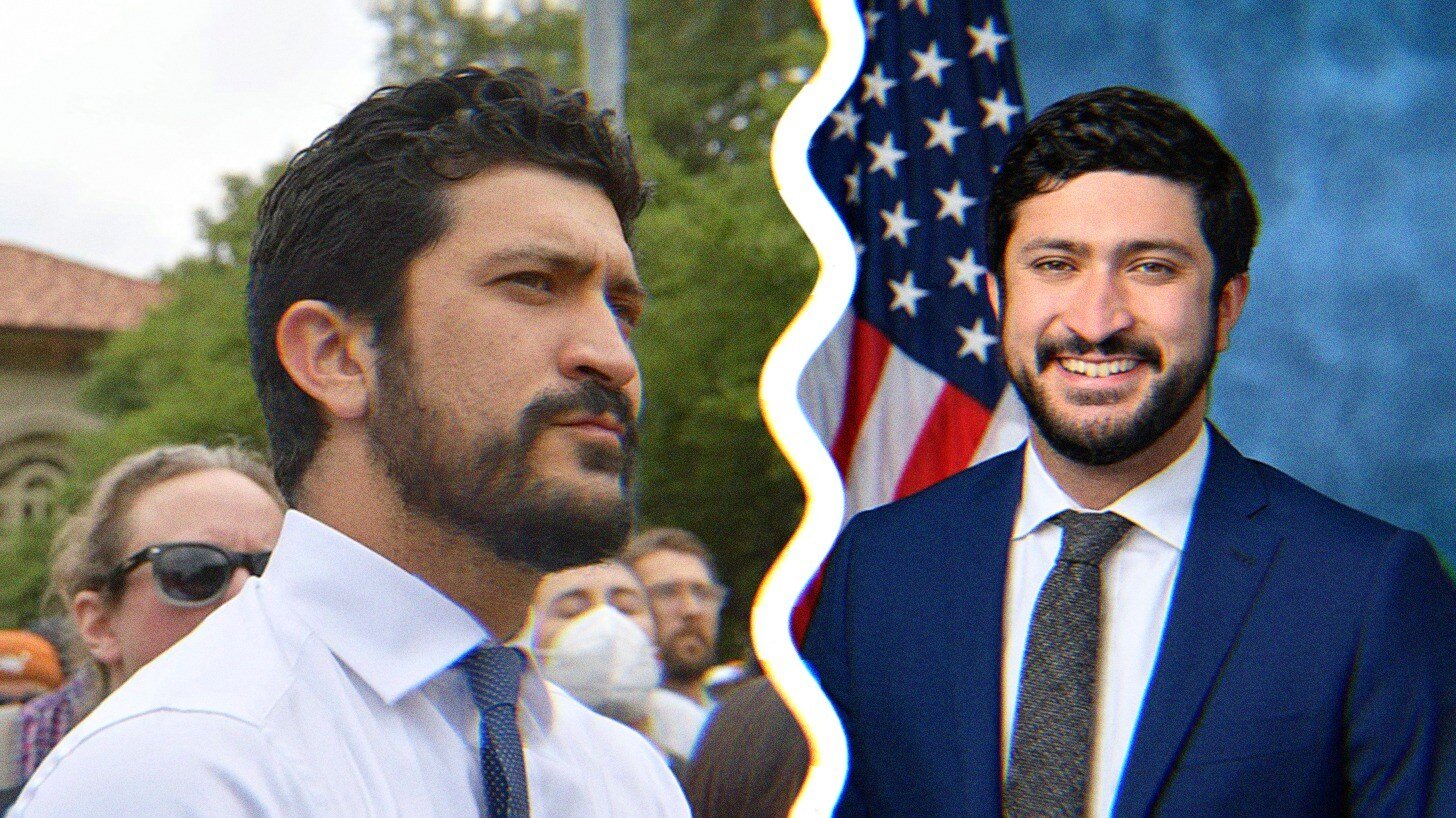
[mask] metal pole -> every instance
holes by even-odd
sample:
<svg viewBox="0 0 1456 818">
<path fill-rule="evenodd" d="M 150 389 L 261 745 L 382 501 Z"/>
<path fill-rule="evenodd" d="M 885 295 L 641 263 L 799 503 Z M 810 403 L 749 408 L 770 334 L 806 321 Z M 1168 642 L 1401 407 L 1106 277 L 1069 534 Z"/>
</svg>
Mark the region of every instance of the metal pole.
<svg viewBox="0 0 1456 818">
<path fill-rule="evenodd" d="M 627 68 L 627 0 L 581 0 L 584 20 L 583 35 L 587 59 L 587 89 L 594 107 L 615 110 L 618 114 L 617 122 L 621 124 L 625 109 L 624 92 Z"/>
</svg>

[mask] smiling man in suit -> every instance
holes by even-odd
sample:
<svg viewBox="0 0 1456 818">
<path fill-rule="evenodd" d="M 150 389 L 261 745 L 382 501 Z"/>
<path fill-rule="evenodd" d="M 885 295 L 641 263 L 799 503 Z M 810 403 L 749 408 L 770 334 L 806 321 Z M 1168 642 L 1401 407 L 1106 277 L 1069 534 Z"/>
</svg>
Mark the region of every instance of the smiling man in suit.
<svg viewBox="0 0 1456 818">
<path fill-rule="evenodd" d="M 841 715 L 850 743 L 851 768 L 839 815 L 1176 816 L 1456 815 L 1456 593 L 1426 540 L 1339 504 L 1268 466 L 1242 457 L 1205 419 L 1210 375 L 1245 306 L 1258 217 L 1242 168 L 1208 129 L 1176 104 L 1134 88 L 1108 88 L 1062 100 L 1035 119 L 1004 161 L 989 202 L 987 231 L 1004 361 L 1034 421 L 1028 445 L 850 522 L 832 553 L 803 652 Z"/>
</svg>

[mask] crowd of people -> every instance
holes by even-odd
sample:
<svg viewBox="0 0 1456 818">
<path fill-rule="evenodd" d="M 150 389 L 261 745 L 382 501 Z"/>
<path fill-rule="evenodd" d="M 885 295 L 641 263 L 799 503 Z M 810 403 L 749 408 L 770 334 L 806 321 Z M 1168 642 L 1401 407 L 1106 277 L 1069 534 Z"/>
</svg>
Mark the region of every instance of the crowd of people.
<svg viewBox="0 0 1456 818">
<path fill-rule="evenodd" d="M 158 447 L 127 458 L 100 478 L 87 504 L 57 534 L 50 572 L 52 592 L 68 612 L 61 627 L 42 619 L 37 630 L 0 631 L 0 811 L 9 806 L 50 749 L 122 682 L 194 629 L 213 610 L 236 595 L 248 577 L 261 574 L 282 524 L 285 505 L 269 471 L 257 456 L 236 447 L 212 448 L 196 444 Z M 727 595 L 708 547 L 689 530 L 654 527 L 636 534 L 619 557 L 544 575 L 535 591 L 529 622 L 517 641 L 532 651 L 544 676 L 587 706 L 642 733 L 668 761 L 697 816 L 785 815 L 808 768 L 808 747 L 795 721 L 753 659 L 718 663 L 719 618 Z"/>
<path fill-rule="evenodd" d="M 0 631 L 0 814 L 11 804 L 49 751 L 113 689 L 194 629 L 209 614 L 236 595 L 248 577 L 262 574 L 287 508 L 265 463 L 243 448 L 188 445 L 157 447 L 124 459 L 98 481 L 85 508 L 68 520 L 56 537 L 50 569 L 51 592 L 67 611 L 59 628 L 52 619 L 39 620 L 37 630 Z M 718 663 L 717 641 L 727 589 L 719 580 L 711 551 L 696 535 L 679 528 L 652 528 L 636 534 L 619 557 L 546 574 L 536 587 L 528 622 L 516 642 L 531 651 L 546 678 L 594 711 L 639 731 L 659 751 L 686 790 L 694 815 L 786 815 L 808 768 L 808 743 L 753 659 Z M 738 772 L 754 770 L 758 777 L 746 781 Z"/>
</svg>

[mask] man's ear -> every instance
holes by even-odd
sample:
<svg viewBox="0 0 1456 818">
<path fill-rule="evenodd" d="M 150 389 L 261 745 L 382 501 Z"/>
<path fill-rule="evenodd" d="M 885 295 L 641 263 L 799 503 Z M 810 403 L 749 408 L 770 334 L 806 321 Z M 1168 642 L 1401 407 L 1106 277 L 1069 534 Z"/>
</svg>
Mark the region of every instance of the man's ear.
<svg viewBox="0 0 1456 818">
<path fill-rule="evenodd" d="M 94 590 L 84 590 L 77 593 L 71 603 L 71 611 L 80 637 L 89 652 L 100 665 L 109 669 L 119 668 L 121 664 L 121 648 L 113 627 L 111 611 L 104 603 L 101 592 Z"/>
<path fill-rule="evenodd" d="M 999 324 L 1002 310 L 1000 286 L 999 282 L 996 276 L 988 272 L 984 276 L 986 284 L 988 296 L 994 316 Z"/>
<path fill-rule="evenodd" d="M 331 305 L 320 300 L 304 300 L 293 303 L 279 320 L 275 340 L 281 363 L 296 385 L 331 415 L 340 420 L 360 420 L 367 414 L 375 374 L 376 352 L 372 344 L 374 330 L 371 322 L 347 318 Z"/>
<path fill-rule="evenodd" d="M 1216 319 L 1216 352 L 1222 352 L 1229 348 L 1231 333 L 1239 318 L 1248 296 L 1250 287 L 1249 274 L 1245 272 L 1235 276 L 1225 283 L 1218 297 Z"/>
</svg>

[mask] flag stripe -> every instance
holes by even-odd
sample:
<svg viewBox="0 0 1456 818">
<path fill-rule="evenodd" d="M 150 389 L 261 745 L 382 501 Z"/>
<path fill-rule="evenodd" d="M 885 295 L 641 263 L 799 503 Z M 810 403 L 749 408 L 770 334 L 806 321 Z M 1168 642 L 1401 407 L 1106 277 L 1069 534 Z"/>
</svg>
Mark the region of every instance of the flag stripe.
<svg viewBox="0 0 1456 818">
<path fill-rule="evenodd" d="M 891 350 L 890 341 L 877 329 L 863 320 L 855 319 L 850 344 L 850 363 L 845 391 L 844 408 L 832 448 L 831 453 L 842 477 L 847 477 L 858 438 L 883 375 Z"/>
<path fill-rule="evenodd" d="M 798 399 L 809 421 L 821 440 L 833 441 L 842 422 L 848 378 L 849 350 L 855 319 L 851 312 L 842 316 L 823 343 L 810 358 L 800 379 L 798 390 Z"/>
<path fill-rule="evenodd" d="M 915 448 L 916 438 L 907 434 L 885 435 L 885 429 L 920 430 L 929 418 L 946 385 L 946 380 L 892 346 L 874 399 L 864 420 L 862 432 L 855 446 L 846 486 L 847 503 L 853 508 L 869 508 L 892 499 L 901 475 Z"/>
<path fill-rule="evenodd" d="M 895 498 L 903 497 L 921 490 L 967 467 L 970 463 L 990 419 L 991 412 L 953 385 L 947 385 L 926 422 L 894 493 Z"/>
</svg>

